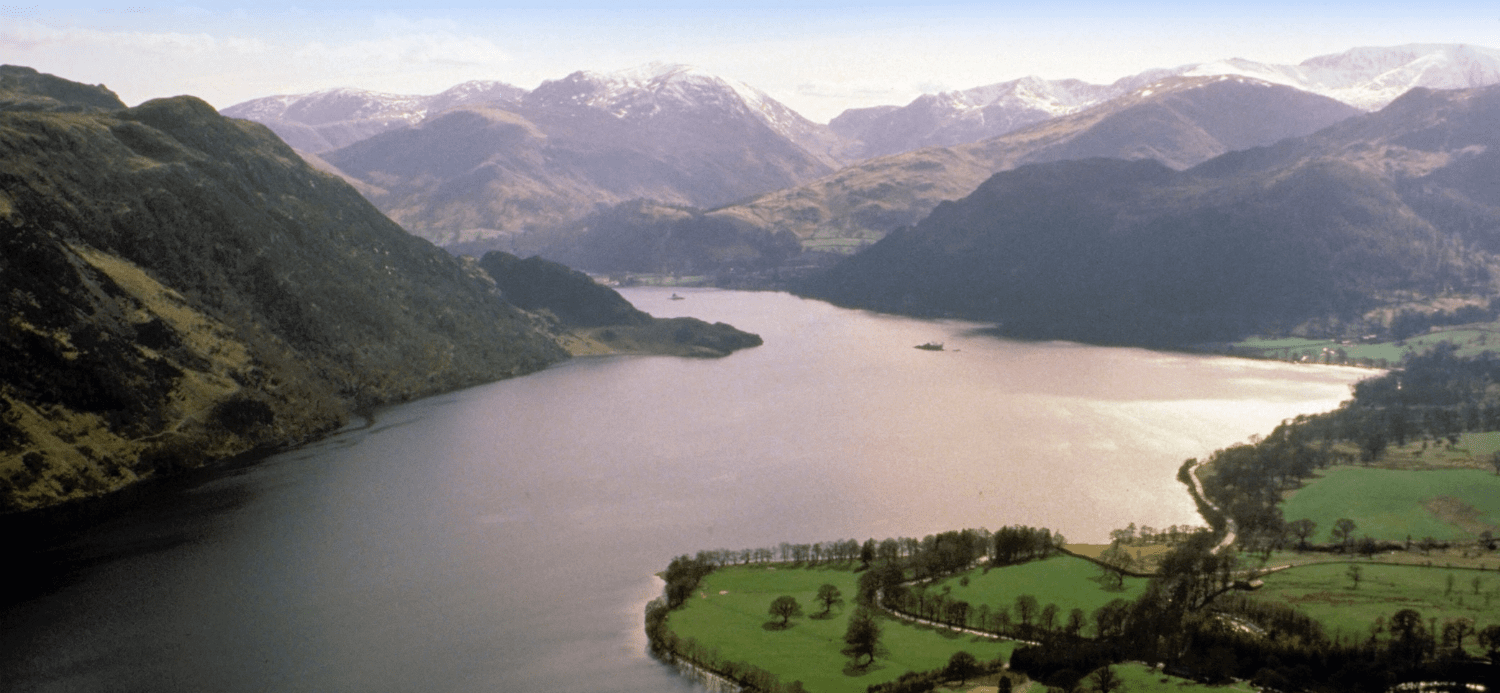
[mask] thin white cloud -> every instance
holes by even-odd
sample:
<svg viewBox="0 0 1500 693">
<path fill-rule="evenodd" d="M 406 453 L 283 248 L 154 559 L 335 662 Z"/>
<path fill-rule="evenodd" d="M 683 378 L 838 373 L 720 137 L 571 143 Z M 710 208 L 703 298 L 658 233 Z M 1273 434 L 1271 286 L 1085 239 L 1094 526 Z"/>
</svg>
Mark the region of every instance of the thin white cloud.
<svg viewBox="0 0 1500 693">
<path fill-rule="evenodd" d="M 848 107 L 906 103 L 923 92 L 969 88 L 1030 75 L 1107 82 L 1141 70 L 1238 56 L 1265 62 L 1292 62 L 1361 45 L 1393 45 L 1410 42 L 1467 42 L 1493 46 L 1495 17 L 1482 22 L 1432 19 L 1310 18 L 1292 12 L 1251 19 L 1140 14 L 1058 17 L 984 9 L 989 5 L 962 2 L 938 7 L 894 3 L 857 13 L 786 6 L 765 11 L 700 9 L 412 8 L 376 11 L 293 8 L 207 9 L 185 6 L 153 9 L 151 14 L 71 14 L 45 7 L 17 6 L 0 24 L 0 62 L 26 65 L 73 80 L 108 84 L 127 102 L 193 92 L 220 107 L 261 96 L 348 86 L 395 93 L 434 93 L 470 79 L 495 79 L 526 87 L 582 69 L 608 71 L 656 61 L 686 63 L 755 86 L 814 120 L 825 121 Z"/>
<path fill-rule="evenodd" d="M 496 65 L 508 61 L 511 56 L 486 39 L 449 33 L 394 34 L 383 38 L 332 45 L 317 42 L 303 45 L 295 49 L 294 55 L 298 61 L 312 61 L 352 67 L 380 64 L 399 66 L 404 69 L 419 69 L 433 65 L 464 65 L 475 66 Z"/>
<path fill-rule="evenodd" d="M 198 95 L 221 107 L 267 94 L 321 89 L 336 84 L 416 93 L 435 92 L 468 79 L 491 78 L 511 57 L 491 40 L 444 30 L 425 22 L 423 32 L 387 32 L 371 38 L 340 42 L 275 40 L 250 34 L 216 36 L 206 32 L 102 30 L 95 28 L 61 27 L 23 20 L 0 26 L 0 61 L 31 66 L 74 80 L 106 83 L 128 103 L 184 92 Z"/>
</svg>

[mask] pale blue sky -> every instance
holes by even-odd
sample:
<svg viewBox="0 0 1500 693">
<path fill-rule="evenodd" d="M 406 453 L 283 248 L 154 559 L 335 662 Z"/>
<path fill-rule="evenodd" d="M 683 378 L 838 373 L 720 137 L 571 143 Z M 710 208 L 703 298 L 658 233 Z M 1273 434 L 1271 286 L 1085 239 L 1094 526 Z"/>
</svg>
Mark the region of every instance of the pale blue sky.
<svg viewBox="0 0 1500 693">
<path fill-rule="evenodd" d="M 581 69 L 611 71 L 655 61 L 687 63 L 756 86 L 820 123 L 849 107 L 905 103 L 920 93 L 988 84 L 1029 75 L 1106 82 L 1150 68 L 1236 57 L 1285 64 L 1358 46 L 1415 43 L 1467 43 L 1500 48 L 1500 8 L 1479 1 L 1420 6 L 1416 3 L 1244 3 L 1231 10 L 1221 5 L 1180 2 L 813 2 L 430 2 L 409 1 L 265 3 L 40 2 L 0 6 L 0 62 L 25 65 L 75 80 L 108 85 L 130 104 L 161 96 L 192 93 L 221 108 L 257 96 L 348 86 L 402 93 L 433 93 L 469 79 L 495 79 L 527 88 Z"/>
</svg>

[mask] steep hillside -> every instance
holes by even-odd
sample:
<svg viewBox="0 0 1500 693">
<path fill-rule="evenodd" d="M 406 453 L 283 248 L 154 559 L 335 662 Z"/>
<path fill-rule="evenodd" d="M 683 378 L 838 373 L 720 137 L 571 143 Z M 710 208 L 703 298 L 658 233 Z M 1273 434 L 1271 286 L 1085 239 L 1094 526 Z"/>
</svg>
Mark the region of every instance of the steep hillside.
<svg viewBox="0 0 1500 693">
<path fill-rule="evenodd" d="M 0 111 L 87 111 L 124 109 L 124 105 L 115 94 L 102 85 L 90 86 L 63 79 L 52 75 L 40 73 L 32 68 L 22 66 L 0 65 Z"/>
<path fill-rule="evenodd" d="M 1309 320 L 1353 323 L 1364 310 L 1397 296 L 1428 295 L 1450 290 L 1490 291 L 1500 224 L 1500 190 L 1494 185 L 1500 141 L 1500 87 L 1454 92 L 1415 91 L 1376 114 L 1352 119 L 1311 136 L 1262 149 L 1230 153 L 1182 173 L 1152 161 L 1085 160 L 1026 166 L 995 175 L 964 200 L 940 205 L 917 226 L 893 234 L 808 285 L 807 292 L 846 304 L 903 312 L 954 315 L 997 321 L 1006 334 L 1129 343 L 1179 343 L 1236 336 L 1255 331 L 1288 331 Z"/>
<path fill-rule="evenodd" d="M 496 299 L 491 285 L 433 246 L 407 235 L 341 182 L 309 167 L 262 126 L 223 118 L 196 98 L 180 97 L 107 113 L 0 113 L 0 208 L 5 324 L 0 346 L 3 453 L 0 457 L 0 504 L 9 509 L 28 508 L 104 492 L 167 469 L 257 448 L 296 442 L 340 424 L 352 410 L 536 370 L 567 355 L 534 325 L 535 319 Z"/>
<path fill-rule="evenodd" d="M 568 356 L 561 344 L 579 341 L 566 322 L 507 303 L 491 274 L 404 232 L 337 177 L 314 170 L 262 125 L 223 118 L 202 100 L 180 96 L 113 111 L 94 104 L 108 91 L 49 78 L 18 86 L 6 80 L 7 95 L 38 108 L 0 113 L 0 284 L 0 512 L 37 508 L 106 493 L 145 478 L 250 450 L 294 444 L 337 427 L 355 410 L 534 371 Z M 623 299 L 593 294 L 582 300 L 581 310 L 615 311 Z M 754 337 L 728 329 L 729 341 Z"/>
</svg>

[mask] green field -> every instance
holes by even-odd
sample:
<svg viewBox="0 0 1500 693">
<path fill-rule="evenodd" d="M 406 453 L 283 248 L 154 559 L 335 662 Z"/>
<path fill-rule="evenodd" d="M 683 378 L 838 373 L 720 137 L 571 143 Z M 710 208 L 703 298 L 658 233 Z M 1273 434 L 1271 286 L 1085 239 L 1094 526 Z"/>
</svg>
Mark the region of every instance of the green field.
<svg viewBox="0 0 1500 693">
<path fill-rule="evenodd" d="M 1350 563 L 1330 563 L 1297 567 L 1265 576 L 1265 585 L 1254 593 L 1254 599 L 1283 602 L 1297 608 L 1324 625 L 1329 635 L 1363 639 L 1369 637 L 1371 626 L 1379 616 L 1388 620 L 1396 611 L 1409 608 L 1419 611 L 1425 619 L 1436 618 L 1440 630 L 1445 619 L 1463 616 L 1473 619 L 1478 628 L 1500 623 L 1500 572 L 1381 564 L 1360 561 L 1361 578 L 1357 589 L 1348 574 Z M 1477 643 L 1471 639 L 1465 644 L 1478 653 Z M 1477 594 L 1473 582 L 1476 577 L 1479 581 Z M 1447 585 L 1449 576 L 1453 578 L 1452 586 Z"/>
<path fill-rule="evenodd" d="M 1266 358 L 1297 361 L 1323 362 L 1326 354 L 1336 357 L 1338 351 L 1343 350 L 1344 358 L 1351 362 L 1363 359 L 1373 362 L 1384 360 L 1390 365 L 1396 365 L 1409 353 L 1422 353 L 1445 341 L 1457 345 L 1459 356 L 1472 356 L 1482 352 L 1500 350 L 1500 324 L 1488 323 L 1441 328 L 1437 331 L 1415 336 L 1403 341 L 1362 344 L 1292 337 L 1271 339 L 1259 338 L 1248 339 L 1231 344 L 1240 352 Z"/>
<path fill-rule="evenodd" d="M 1190 680 L 1167 676 L 1151 667 L 1137 663 L 1114 664 L 1115 671 L 1126 684 L 1122 690 L 1128 693 L 1253 693 L 1258 690 L 1246 682 L 1239 682 L 1217 686 L 1198 683 Z"/>
<path fill-rule="evenodd" d="M 1489 456 L 1500 450 L 1500 432 L 1468 432 L 1460 434 L 1457 444 L 1449 445 L 1446 441 L 1412 440 L 1404 445 L 1387 447 L 1374 466 L 1391 469 L 1429 469 L 1462 468 L 1479 469 L 1494 472 Z"/>
<path fill-rule="evenodd" d="M 1017 597 L 1028 594 L 1036 598 L 1039 605 L 1055 604 L 1060 608 L 1059 621 L 1073 608 L 1080 608 L 1090 616 L 1098 608 L 1116 599 L 1135 600 L 1143 593 L 1147 582 L 1145 578 L 1126 578 L 1120 590 L 1105 589 L 1101 580 L 1102 571 L 1096 564 L 1073 556 L 1059 555 L 1047 559 L 987 570 L 980 568 L 934 583 L 928 591 L 949 591 L 948 599 L 967 601 L 976 609 L 981 605 L 1011 608 L 1013 613 Z M 1091 626 L 1082 633 L 1091 635 Z M 968 585 L 962 584 L 967 577 Z"/>
<path fill-rule="evenodd" d="M 857 574 L 847 569 L 747 566 L 718 569 L 704 579 L 697 593 L 681 610 L 672 612 L 668 626 L 682 639 L 693 638 L 706 647 L 717 650 L 723 660 L 749 662 L 775 673 L 784 683 L 800 680 L 813 693 L 863 692 L 869 685 L 892 680 L 907 672 L 942 668 L 954 652 L 967 651 L 982 661 L 1009 656 L 1016 646 L 1013 642 L 988 639 L 882 618 L 882 644 L 889 654 L 877 657 L 872 668 L 860 669 L 850 666 L 851 659 L 841 653 L 848 615 L 854 611 L 853 598 L 857 591 Z M 767 613 L 770 603 L 780 595 L 793 595 L 803 607 L 804 615 L 791 618 L 791 627 L 781 630 L 769 625 L 780 621 Z M 814 599 L 820 584 L 834 584 L 842 591 L 846 604 L 834 608 L 829 618 L 818 618 L 821 608 Z"/>
<path fill-rule="evenodd" d="M 1430 537 L 1440 540 L 1472 540 L 1485 530 L 1496 531 L 1500 523 L 1500 477 L 1491 471 L 1472 469 L 1409 470 L 1356 467 L 1336 467 L 1327 469 L 1285 500 L 1282 505 L 1283 515 L 1288 522 L 1306 517 L 1318 524 L 1313 542 L 1332 541 L 1330 532 L 1338 518 L 1349 518 L 1356 522 L 1355 537 L 1367 536 L 1394 541 Z"/>
<path fill-rule="evenodd" d="M 1208 685 L 1181 678 L 1169 676 L 1151 666 L 1135 662 L 1112 664 L 1113 671 L 1124 682 L 1123 693 L 1256 693 L 1257 689 L 1247 682 L 1237 682 L 1221 685 Z M 1046 693 L 1046 686 L 1038 682 L 1028 681 L 1003 692 L 995 684 L 996 676 L 992 675 L 963 684 L 953 683 L 942 685 L 935 689 L 939 693 Z M 1094 691 L 1090 682 L 1086 676 L 1080 685 L 1079 691 Z M 1014 684 L 1017 674 L 1011 673 L 1006 675 Z"/>
</svg>

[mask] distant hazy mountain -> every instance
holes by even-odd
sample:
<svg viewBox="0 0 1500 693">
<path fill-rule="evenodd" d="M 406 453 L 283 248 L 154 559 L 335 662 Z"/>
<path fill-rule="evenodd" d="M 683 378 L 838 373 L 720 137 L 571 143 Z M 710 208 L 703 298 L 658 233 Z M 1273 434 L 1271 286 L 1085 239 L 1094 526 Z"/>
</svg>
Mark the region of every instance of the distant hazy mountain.
<svg viewBox="0 0 1500 693">
<path fill-rule="evenodd" d="M 388 132 L 321 156 L 340 171 L 380 189 L 371 200 L 411 232 L 440 243 L 535 231 L 541 243 L 545 229 L 578 219 L 602 206 L 641 198 L 676 204 L 709 207 L 811 180 L 833 171 L 836 163 L 817 127 L 757 90 L 681 66 L 656 66 L 646 69 L 609 74 L 580 72 L 545 83 L 516 102 L 498 107 L 460 107 L 411 128 Z"/>
<path fill-rule="evenodd" d="M 709 216 L 732 217 L 768 233 L 793 232 L 809 249 L 848 250 L 873 241 L 896 228 L 917 222 L 942 201 L 964 197 L 993 173 L 1028 163 L 1097 157 L 1156 160 L 1173 168 L 1185 168 L 1229 151 L 1273 143 L 1283 138 L 1308 134 L 1360 112 L 1326 97 L 1248 78 L 1221 76 L 1213 77 L 1171 77 L 1081 112 L 1055 118 L 989 140 L 946 148 L 930 148 L 858 163 L 819 180 L 714 211 Z"/>
<path fill-rule="evenodd" d="M 222 115 L 252 120 L 264 124 L 295 149 L 311 153 L 318 153 L 338 148 L 389 130 L 417 124 L 427 117 L 461 105 L 511 102 L 525 93 L 523 89 L 496 81 L 472 81 L 458 85 L 438 94 L 422 96 L 390 94 L 350 88 L 326 90 L 307 94 L 274 96 L 251 100 L 223 109 Z"/>
<path fill-rule="evenodd" d="M 1075 80 L 1048 80 L 1032 77 L 965 90 L 924 95 L 903 107 L 887 106 L 848 110 L 829 123 L 834 132 L 850 141 L 849 154 L 860 159 L 895 154 L 931 146 L 950 146 L 990 138 L 1044 120 L 1079 112 L 1169 76 L 1245 76 L 1326 96 L 1364 110 L 1379 109 L 1412 87 L 1451 89 L 1500 84 L 1500 51 L 1472 46 L 1435 44 L 1363 48 L 1312 58 L 1297 65 L 1272 65 L 1237 58 L 1148 71 L 1124 78 L 1109 85 L 1094 85 Z"/>
<path fill-rule="evenodd" d="M 1076 80 L 1047 80 L 1031 77 L 975 88 L 921 96 L 903 107 L 886 106 L 847 110 L 828 124 L 835 133 L 852 141 L 850 155 L 860 159 L 896 154 L 924 147 L 957 145 L 1000 135 L 1034 123 L 1077 112 L 1124 94 L 1166 74 L 1145 73 L 1120 80 L 1110 85 L 1095 85 Z"/>
<path fill-rule="evenodd" d="M 1296 65 L 1277 65 L 1237 59 L 1186 66 L 1176 70 L 1185 75 L 1243 75 L 1324 95 L 1365 110 L 1382 108 L 1412 88 L 1453 89 L 1472 88 L 1500 83 L 1500 50 L 1475 46 L 1444 44 L 1412 44 L 1393 47 L 1362 47 L 1340 53 L 1314 57 Z"/>
<path fill-rule="evenodd" d="M 1453 290 L 1490 291 L 1500 240 L 1500 86 L 1458 91 L 1413 90 L 1378 113 L 1352 118 L 1307 137 L 1221 156 L 1186 171 L 1175 171 L 1154 161 L 1080 160 L 1025 166 L 993 176 L 967 198 L 940 205 L 916 227 L 891 234 L 808 285 L 808 292 L 846 304 L 902 312 L 950 315 L 997 321 L 1007 334 L 1131 343 L 1173 343 L 1240 336 L 1260 330 L 1287 331 L 1310 320 L 1357 329 L 1362 312 L 1399 296 L 1429 296 Z"/>
<path fill-rule="evenodd" d="M 644 124 L 655 120 L 747 118 L 758 121 L 778 135 L 810 153 L 828 166 L 836 167 L 840 164 L 842 143 L 827 127 L 813 123 L 758 89 L 737 81 L 716 76 L 697 68 L 681 64 L 654 63 L 641 67 L 612 73 L 576 72 L 560 80 L 546 82 L 523 99 L 523 107 L 530 109 L 551 108 L 565 109 L 583 106 L 610 114 L 623 121 Z M 659 130 L 664 128 L 659 124 L 648 127 Z"/>
</svg>

